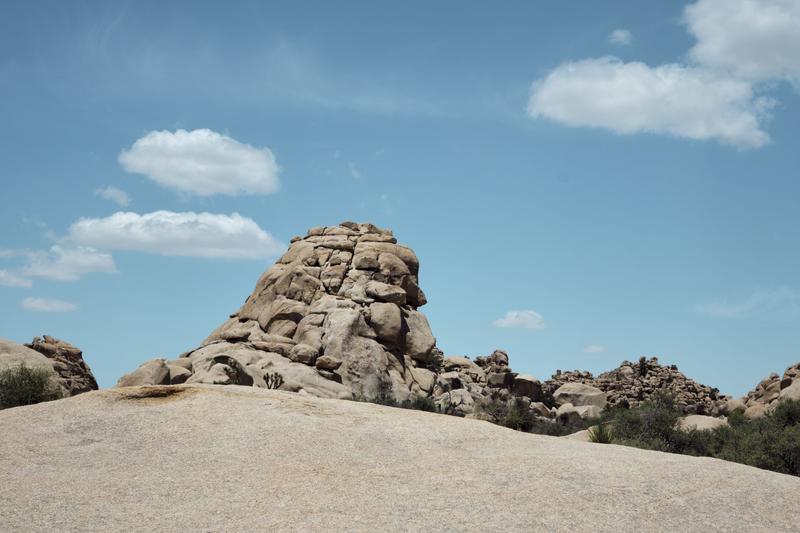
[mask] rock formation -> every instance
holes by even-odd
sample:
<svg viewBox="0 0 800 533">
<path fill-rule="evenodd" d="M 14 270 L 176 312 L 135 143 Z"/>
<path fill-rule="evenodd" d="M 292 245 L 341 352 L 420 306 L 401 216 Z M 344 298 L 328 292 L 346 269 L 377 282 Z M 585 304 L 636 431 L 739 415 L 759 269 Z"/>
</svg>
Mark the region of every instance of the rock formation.
<svg viewBox="0 0 800 533">
<path fill-rule="evenodd" d="M 659 366 L 657 358 L 643 359 L 638 363 L 625 362 L 618 368 L 594 378 L 590 372 L 559 372 L 544 384 L 534 377 L 511 370 L 507 353 L 501 350 L 480 357 L 445 356 L 438 348 L 425 315 L 419 310 L 427 301 L 419 285 L 419 260 L 411 248 L 398 244 L 392 232 L 367 223 L 344 222 L 337 226 L 311 228 L 304 238 L 295 237 L 286 253 L 262 275 L 245 304 L 205 339 L 198 348 L 172 360 L 158 359 L 149 361 L 120 379 L 117 386 L 155 385 L 188 383 L 237 384 L 302 392 L 321 397 L 408 400 L 412 395 L 432 397 L 442 411 L 463 416 L 475 414 L 479 406 L 496 401 L 525 406 L 537 417 L 554 421 L 596 417 L 608 406 L 626 405 L 633 407 L 661 390 L 673 393 L 685 414 L 724 414 L 728 398 L 684 376 L 675 367 Z"/>
<path fill-rule="evenodd" d="M 37 337 L 29 344 L 21 345 L 7 339 L 0 339 L 0 369 L 8 368 L 22 364 L 31 368 L 44 368 L 53 371 L 54 377 L 65 395 L 70 396 L 98 389 L 98 385 L 90 369 L 84 360 L 82 351 L 69 343 L 49 336 L 45 335 L 41 337 Z"/>
<path fill-rule="evenodd" d="M 120 380 L 118 385 L 197 383 L 267 386 L 266 376 L 278 373 L 282 379 L 281 389 L 306 392 L 321 397 L 373 397 L 386 393 L 401 401 L 413 394 L 428 395 L 432 392 L 441 358 L 426 317 L 417 309 L 427 302 L 419 284 L 419 260 L 411 249 L 398 243 L 391 232 L 369 224 L 345 222 L 337 226 L 312 228 L 304 238 L 295 237 L 287 252 L 259 279 L 253 292 L 241 308 L 219 327 L 196 349 L 175 360 L 152 360 Z"/>
<path fill-rule="evenodd" d="M 779 402 L 789 399 L 800 401 L 800 363 L 796 363 L 785 370 L 782 376 L 774 372 L 759 382 L 757 386 L 744 397 L 738 400 L 732 400 L 728 402 L 728 410 L 740 408 L 744 410 L 746 418 L 757 418 L 772 410 Z"/>
<path fill-rule="evenodd" d="M 593 386 L 606 393 L 609 407 L 620 406 L 635 407 L 659 391 L 667 392 L 674 395 L 678 407 L 687 415 L 696 414 L 718 416 L 727 412 L 728 396 L 720 395 L 718 389 L 703 385 L 687 377 L 674 366 L 661 366 L 656 357 L 644 358 L 635 363 L 625 361 L 617 368 L 594 377 L 592 373 L 584 371 L 557 372 L 542 385 L 546 394 L 554 394 L 558 388 L 567 383 L 580 383 Z"/>
</svg>

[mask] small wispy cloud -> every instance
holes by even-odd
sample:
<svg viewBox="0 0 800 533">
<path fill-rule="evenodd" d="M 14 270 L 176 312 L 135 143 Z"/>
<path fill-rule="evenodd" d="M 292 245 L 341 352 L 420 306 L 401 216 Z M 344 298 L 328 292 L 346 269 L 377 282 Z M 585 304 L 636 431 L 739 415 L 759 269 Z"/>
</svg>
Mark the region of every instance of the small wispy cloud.
<svg viewBox="0 0 800 533">
<path fill-rule="evenodd" d="M 493 324 L 499 327 L 508 328 L 522 328 L 530 330 L 539 330 L 544 329 L 545 325 L 542 315 L 533 310 L 513 310 L 507 312 L 504 317 L 495 320 Z"/>
<path fill-rule="evenodd" d="M 348 167 L 349 171 L 352 177 L 357 178 L 357 179 L 362 177 L 361 171 L 358 168 L 353 162 L 349 162 Z"/>
<path fill-rule="evenodd" d="M 47 251 L 26 251 L 28 262 L 21 270 L 23 275 L 31 277 L 39 277 L 59 281 L 76 281 L 86 274 L 97 273 L 113 273 L 117 272 L 116 266 L 110 253 L 102 252 L 87 246 L 61 245 L 54 245 Z"/>
<path fill-rule="evenodd" d="M 32 287 L 32 281 L 26 278 L 17 275 L 9 271 L 4 269 L 0 269 L 0 285 L 10 287 Z"/>
<path fill-rule="evenodd" d="M 78 306 L 74 303 L 62 300 L 37 297 L 28 297 L 21 301 L 20 306 L 24 309 L 29 311 L 58 313 L 71 312 L 77 310 Z"/>
<path fill-rule="evenodd" d="M 126 206 L 130 204 L 131 198 L 127 192 L 112 186 L 106 186 L 95 190 L 94 194 L 102 198 L 113 202 L 120 206 Z"/>
<path fill-rule="evenodd" d="M 584 353 L 595 354 L 603 353 L 606 352 L 606 348 L 604 346 L 598 345 L 587 345 L 583 350 Z"/>
<path fill-rule="evenodd" d="M 632 43 L 633 37 L 632 33 L 628 30 L 624 29 L 616 29 L 609 34 L 608 41 L 612 44 L 624 46 L 630 45 Z"/>
<path fill-rule="evenodd" d="M 788 287 L 782 287 L 775 289 L 756 289 L 745 299 L 737 301 L 725 301 L 700 304 L 695 307 L 697 311 L 708 316 L 719 318 L 745 318 L 771 316 L 794 316 L 800 312 L 800 292 Z"/>
</svg>

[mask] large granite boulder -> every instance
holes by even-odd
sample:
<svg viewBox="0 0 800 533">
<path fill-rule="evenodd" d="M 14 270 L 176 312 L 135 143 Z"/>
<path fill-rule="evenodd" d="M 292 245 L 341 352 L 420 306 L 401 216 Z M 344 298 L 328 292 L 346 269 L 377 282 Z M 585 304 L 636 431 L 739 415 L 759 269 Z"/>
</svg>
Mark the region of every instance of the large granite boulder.
<svg viewBox="0 0 800 533">
<path fill-rule="evenodd" d="M 207 337 L 198 348 L 173 361 L 149 362 L 120 380 L 118 386 L 184 382 L 270 386 L 264 376 L 277 373 L 282 377 L 281 389 L 307 393 L 315 396 L 345 398 L 358 397 L 369 398 L 389 394 L 401 402 L 412 394 L 431 395 L 441 360 L 428 320 L 418 308 L 427 302 L 419 284 L 419 260 L 410 248 L 397 243 L 391 231 L 364 223 L 344 222 L 336 226 L 311 228 L 304 238 L 295 237 L 286 253 L 262 275 L 245 304 Z"/>
<path fill-rule="evenodd" d="M 0 370 L 21 365 L 31 368 L 41 368 L 52 372 L 54 381 L 59 387 L 63 396 L 71 396 L 99 388 L 89 367 L 83 359 L 82 351 L 69 343 L 46 335 L 42 337 L 37 337 L 30 343 L 23 345 L 7 339 L 0 339 Z"/>
</svg>

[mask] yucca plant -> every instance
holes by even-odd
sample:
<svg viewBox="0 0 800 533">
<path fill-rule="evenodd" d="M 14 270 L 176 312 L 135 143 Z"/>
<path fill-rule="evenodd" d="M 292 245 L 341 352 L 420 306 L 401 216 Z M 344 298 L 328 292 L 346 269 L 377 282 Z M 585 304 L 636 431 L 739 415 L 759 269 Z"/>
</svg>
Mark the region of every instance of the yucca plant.
<svg viewBox="0 0 800 533">
<path fill-rule="evenodd" d="M 610 424 L 606 423 L 602 423 L 592 427 L 588 430 L 590 441 L 596 443 L 608 444 L 613 442 L 613 433 Z"/>
</svg>

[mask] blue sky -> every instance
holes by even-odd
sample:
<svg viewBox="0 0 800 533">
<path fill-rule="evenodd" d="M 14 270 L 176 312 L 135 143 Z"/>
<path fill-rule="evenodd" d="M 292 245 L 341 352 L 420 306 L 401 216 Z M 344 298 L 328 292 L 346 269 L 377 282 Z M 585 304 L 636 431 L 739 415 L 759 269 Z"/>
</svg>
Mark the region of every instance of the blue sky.
<svg viewBox="0 0 800 533">
<path fill-rule="evenodd" d="M 421 284 L 431 302 L 423 308 L 445 353 L 475 356 L 506 348 L 514 368 L 546 379 L 556 368 L 601 371 L 642 355 L 654 355 L 726 393 L 742 394 L 766 375 L 800 359 L 800 183 L 800 5 L 794 0 L 706 0 L 648 3 L 633 0 L 601 2 L 508 2 L 499 8 L 479 2 L 348 2 L 345 7 L 328 2 L 3 2 L 0 15 L 0 336 L 23 342 L 46 332 L 80 346 L 103 387 L 148 358 L 173 356 L 193 347 L 245 300 L 260 275 L 294 235 L 314 226 L 355 219 L 390 228 L 421 257 Z"/>
</svg>

